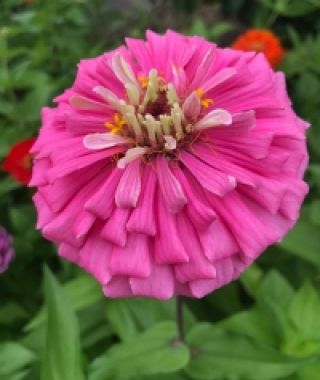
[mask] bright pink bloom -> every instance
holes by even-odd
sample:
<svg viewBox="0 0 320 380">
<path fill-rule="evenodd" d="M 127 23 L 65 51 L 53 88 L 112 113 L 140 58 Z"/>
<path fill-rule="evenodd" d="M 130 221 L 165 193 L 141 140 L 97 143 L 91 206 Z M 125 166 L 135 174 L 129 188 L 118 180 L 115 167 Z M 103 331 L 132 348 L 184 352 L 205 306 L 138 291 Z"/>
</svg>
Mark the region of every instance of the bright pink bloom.
<svg viewBox="0 0 320 380">
<path fill-rule="evenodd" d="M 56 99 L 57 108 L 43 110 L 43 125 L 32 151 L 35 156 L 33 174 L 30 185 L 39 188 L 34 198 L 38 213 L 38 227 L 45 237 L 58 244 L 60 255 L 78 264 L 97 278 L 108 297 L 143 296 L 167 299 L 177 294 L 201 297 L 233 280 L 271 244 L 279 241 L 297 220 L 301 204 L 308 190 L 302 178 L 308 161 L 305 139 L 307 124 L 296 116 L 287 97 L 283 74 L 273 72 L 263 55 L 219 48 L 199 37 L 186 37 L 170 31 L 161 36 L 149 31 L 146 40 L 127 39 L 127 45 L 93 59 L 81 60 L 74 85 Z"/>
</svg>

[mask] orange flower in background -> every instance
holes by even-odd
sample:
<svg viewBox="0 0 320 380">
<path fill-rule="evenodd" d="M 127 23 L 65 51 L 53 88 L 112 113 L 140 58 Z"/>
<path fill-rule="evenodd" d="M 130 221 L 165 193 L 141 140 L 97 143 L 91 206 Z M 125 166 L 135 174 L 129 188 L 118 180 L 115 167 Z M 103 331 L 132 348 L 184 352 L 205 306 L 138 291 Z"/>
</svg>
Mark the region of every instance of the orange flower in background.
<svg viewBox="0 0 320 380">
<path fill-rule="evenodd" d="M 284 56 L 285 51 L 280 41 L 277 36 L 273 34 L 270 30 L 256 29 L 249 29 L 243 34 L 238 37 L 232 44 L 232 48 L 239 50 L 246 51 L 250 51 L 263 52 L 270 63 L 272 67 L 278 66 L 281 62 Z"/>
<path fill-rule="evenodd" d="M 35 140 L 34 138 L 28 138 L 17 143 L 12 147 L 7 156 L 4 162 L 3 166 L 3 170 L 7 172 L 19 182 L 23 184 L 27 184 L 30 181 L 32 173 L 32 157 L 29 152 Z"/>
</svg>

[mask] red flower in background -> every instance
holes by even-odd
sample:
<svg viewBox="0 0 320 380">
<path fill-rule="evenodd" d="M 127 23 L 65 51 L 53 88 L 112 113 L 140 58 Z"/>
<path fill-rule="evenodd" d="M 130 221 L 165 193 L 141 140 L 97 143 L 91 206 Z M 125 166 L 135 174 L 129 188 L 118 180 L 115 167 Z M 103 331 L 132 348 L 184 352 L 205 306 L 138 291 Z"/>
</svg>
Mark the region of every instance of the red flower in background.
<svg viewBox="0 0 320 380">
<path fill-rule="evenodd" d="M 19 182 L 23 184 L 27 184 L 30 181 L 32 172 L 32 157 L 30 153 L 30 150 L 35 141 L 35 138 L 28 138 L 17 143 L 12 147 L 4 162 L 3 166 L 3 170 L 7 172 Z"/>
<path fill-rule="evenodd" d="M 232 44 L 232 48 L 239 50 L 246 51 L 252 51 L 263 52 L 273 68 L 279 65 L 283 59 L 285 51 L 280 41 L 277 36 L 273 34 L 270 30 L 258 29 L 249 29 L 243 34 L 238 37 Z"/>
</svg>

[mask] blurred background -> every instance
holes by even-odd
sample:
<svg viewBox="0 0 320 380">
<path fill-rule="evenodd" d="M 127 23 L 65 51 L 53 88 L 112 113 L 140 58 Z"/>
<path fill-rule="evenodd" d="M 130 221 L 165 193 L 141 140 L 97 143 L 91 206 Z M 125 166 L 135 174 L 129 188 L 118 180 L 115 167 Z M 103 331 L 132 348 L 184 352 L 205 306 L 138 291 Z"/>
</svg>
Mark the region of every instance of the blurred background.
<svg viewBox="0 0 320 380">
<path fill-rule="evenodd" d="M 0 344 L 0 380 L 83 380 L 133 379 L 176 380 L 198 379 L 229 380 L 320 380 L 320 0 L 109 0 L 1 0 L 0 5 Z M 58 258 L 54 246 L 42 239 L 35 229 L 35 214 L 31 199 L 33 191 L 25 186 L 31 171 L 32 160 L 28 151 L 40 127 L 40 108 L 45 105 L 53 105 L 52 99 L 73 82 L 77 63 L 81 58 L 95 56 L 122 43 L 125 36 L 142 37 L 147 28 L 162 32 L 169 28 L 189 35 L 198 34 L 223 46 L 232 46 L 238 49 L 263 51 L 275 69 L 285 72 L 290 96 L 297 113 L 313 125 L 308 134 L 310 165 L 306 175 L 311 191 L 305 202 L 299 223 L 281 243 L 270 248 L 239 280 L 201 300 L 186 300 L 186 324 L 190 349 L 174 343 L 175 303 L 141 299 L 131 300 L 106 300 L 97 283 L 77 267 Z M 204 347 L 203 352 L 196 348 L 198 342 Z"/>
</svg>

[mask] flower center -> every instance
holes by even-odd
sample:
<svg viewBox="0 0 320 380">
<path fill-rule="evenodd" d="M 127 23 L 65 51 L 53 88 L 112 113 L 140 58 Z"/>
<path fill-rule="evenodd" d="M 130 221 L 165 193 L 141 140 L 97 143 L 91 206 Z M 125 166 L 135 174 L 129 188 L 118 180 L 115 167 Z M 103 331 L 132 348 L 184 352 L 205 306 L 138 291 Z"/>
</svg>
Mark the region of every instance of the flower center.
<svg viewBox="0 0 320 380">
<path fill-rule="evenodd" d="M 156 100 L 147 104 L 145 110 L 145 115 L 148 114 L 152 115 L 155 119 L 160 119 L 160 115 L 169 115 L 170 113 L 170 107 L 168 104 L 166 93 L 164 91 L 160 91 Z"/>
<path fill-rule="evenodd" d="M 229 125 L 232 121 L 232 117 L 228 111 L 221 109 L 217 109 L 207 112 L 202 112 L 213 104 L 213 100 L 205 97 L 206 91 L 202 88 L 191 90 L 177 91 L 176 88 L 184 88 L 179 83 L 179 78 L 175 77 L 175 84 L 166 82 L 164 78 L 158 74 L 157 69 L 151 69 L 147 76 L 136 76 L 131 67 L 121 55 L 115 55 L 111 61 L 111 65 L 115 75 L 122 83 L 126 92 L 126 99 L 120 99 L 108 89 L 101 86 L 96 87 L 92 90 L 116 110 L 111 121 L 106 122 L 105 126 L 110 133 L 96 133 L 85 136 L 84 145 L 89 149 L 102 149 L 117 145 L 128 145 L 124 158 L 120 160 L 120 167 L 130 161 L 145 154 L 162 153 L 167 154 L 171 157 L 178 148 L 193 140 L 193 133 L 204 129 L 222 125 Z M 96 105 L 88 105 L 87 99 L 80 98 L 76 96 L 71 99 L 71 104 L 80 107 L 95 107 Z M 215 82 L 220 83 L 223 78 L 228 76 L 224 74 L 221 78 L 217 77 Z"/>
</svg>

